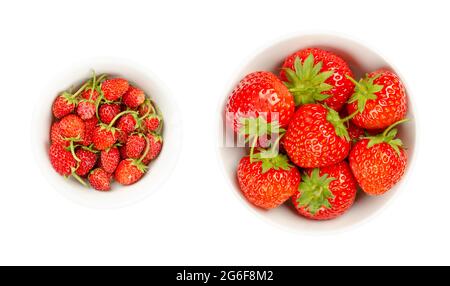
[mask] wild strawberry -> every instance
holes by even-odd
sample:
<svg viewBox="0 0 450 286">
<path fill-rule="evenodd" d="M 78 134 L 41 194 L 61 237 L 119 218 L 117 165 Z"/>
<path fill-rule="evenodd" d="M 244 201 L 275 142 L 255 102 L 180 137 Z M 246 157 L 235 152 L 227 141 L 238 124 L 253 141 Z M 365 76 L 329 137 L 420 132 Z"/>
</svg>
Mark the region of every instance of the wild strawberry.
<svg viewBox="0 0 450 286">
<path fill-rule="evenodd" d="M 354 85 L 346 76 L 352 76 L 352 72 L 346 62 L 340 57 L 333 53 L 317 48 L 309 48 L 296 52 L 285 59 L 280 73 L 280 77 L 285 83 L 293 95 L 297 105 L 302 104 L 321 102 L 333 109 L 339 111 L 353 92 Z"/>
<path fill-rule="evenodd" d="M 55 117 L 59 119 L 73 112 L 78 101 L 75 95 L 73 95 L 67 92 L 64 92 L 56 98 L 53 104 L 52 110 Z"/>
<path fill-rule="evenodd" d="M 110 184 L 111 180 L 110 175 L 104 170 L 100 168 L 97 168 L 90 173 L 88 177 L 89 182 L 92 187 L 96 190 L 101 191 L 109 191 L 111 188 Z"/>
<path fill-rule="evenodd" d="M 49 151 L 49 155 L 51 164 L 57 173 L 61 175 L 66 177 L 71 176 L 78 180 L 81 184 L 85 185 L 85 182 L 76 174 L 76 170 L 77 162 L 71 152 L 67 150 L 64 146 L 57 144 L 51 144 Z"/>
<path fill-rule="evenodd" d="M 119 130 L 119 142 L 123 144 L 127 142 L 128 136 L 129 134 L 135 130 L 137 126 L 138 126 L 136 116 L 138 116 L 134 113 L 132 114 L 127 114 L 119 118 L 118 122 L 117 122 L 116 126 Z"/>
<path fill-rule="evenodd" d="M 76 155 L 80 160 L 78 167 L 76 171 L 77 175 L 81 176 L 85 176 L 95 165 L 97 161 L 97 154 L 96 154 L 91 150 L 82 148 L 78 148 L 75 153 Z"/>
<path fill-rule="evenodd" d="M 83 120 L 78 116 L 73 114 L 70 114 L 61 119 L 61 120 L 59 124 L 61 135 L 65 138 L 71 138 L 81 140 L 83 139 L 85 132 L 85 124 Z"/>
<path fill-rule="evenodd" d="M 133 184 L 142 178 L 142 177 L 146 171 L 147 167 L 143 164 L 141 160 L 135 159 L 126 159 L 121 161 L 115 171 L 114 176 L 115 180 L 119 183 L 123 185 L 129 185 Z"/>
<path fill-rule="evenodd" d="M 113 127 L 116 122 L 120 117 L 130 113 L 136 113 L 136 111 L 127 110 L 129 111 L 124 111 L 116 115 L 111 121 L 108 125 L 101 123 L 94 129 L 92 138 L 94 146 L 97 150 L 103 151 L 113 146 L 117 141 L 119 136 L 119 132 L 117 128 Z"/>
<path fill-rule="evenodd" d="M 156 113 L 156 110 L 151 102 L 151 100 L 147 98 L 146 98 L 144 102 L 144 103 L 141 104 L 138 109 L 139 115 L 140 117 L 144 117 L 149 114 L 154 113 Z"/>
<path fill-rule="evenodd" d="M 116 147 L 112 147 L 112 148 L 105 150 L 101 151 L 100 158 L 100 167 L 106 171 L 108 173 L 114 173 L 114 172 L 118 165 L 121 158 L 120 157 L 120 153 L 118 148 Z"/>
<path fill-rule="evenodd" d="M 127 80 L 120 78 L 115 78 L 111 79 L 108 79 L 102 82 L 101 87 L 101 89 L 103 92 L 104 97 L 109 101 L 115 101 L 117 100 L 126 93 L 129 87 L 129 84 Z"/>
<path fill-rule="evenodd" d="M 290 198 L 297 190 L 301 179 L 300 174 L 296 167 L 289 164 L 287 156 L 279 154 L 274 157 L 270 156 L 263 158 L 266 156 L 259 156 L 261 153 L 255 155 L 256 159 L 251 159 L 251 156 L 246 156 L 241 159 L 237 170 L 237 176 L 240 189 L 245 197 L 253 204 L 264 209 L 271 209 L 280 205 Z"/>
<path fill-rule="evenodd" d="M 126 153 L 126 146 L 124 145 L 119 147 L 118 147 L 120 154 L 120 156 L 122 160 L 127 159 L 128 159 L 128 157 Z"/>
<path fill-rule="evenodd" d="M 121 105 L 112 103 L 110 104 L 104 104 L 99 107 L 99 117 L 102 122 L 106 124 L 108 124 L 113 120 L 115 116 L 121 112 L 120 107 L 120 106 Z"/>
<path fill-rule="evenodd" d="M 401 178 L 405 172 L 407 161 L 407 155 L 403 148 L 403 144 L 400 139 L 396 139 L 397 129 L 392 129 L 397 125 L 407 120 L 402 120 L 392 125 L 382 133 L 369 139 L 364 139 L 358 142 L 352 149 L 350 153 L 349 160 L 350 166 L 357 181 L 364 192 L 370 195 L 380 195 L 385 193 L 391 189 Z"/>
<path fill-rule="evenodd" d="M 341 119 L 336 111 L 318 104 L 305 104 L 298 108 L 291 122 L 283 139 L 283 146 L 292 161 L 297 165 L 303 168 L 311 168 L 322 167 L 332 165 L 344 160 L 348 155 L 350 148 L 349 136 L 344 124 L 347 119 Z"/>
<path fill-rule="evenodd" d="M 148 141 L 149 139 L 149 150 L 143 160 L 142 160 L 144 164 L 149 165 L 150 161 L 154 159 L 158 156 L 161 151 L 163 142 L 163 138 L 160 136 L 156 134 L 152 133 L 148 133 L 147 136 Z"/>
<path fill-rule="evenodd" d="M 92 144 L 92 138 L 93 132 L 96 127 L 98 122 L 96 117 L 94 117 L 92 118 L 84 121 L 85 123 L 85 134 L 81 143 L 84 146 L 88 146 Z"/>
<path fill-rule="evenodd" d="M 80 118 L 84 120 L 88 120 L 91 119 L 95 116 L 96 110 L 96 106 L 94 102 L 95 101 L 85 100 L 81 100 L 78 105 L 77 108 L 77 113 Z"/>
<path fill-rule="evenodd" d="M 91 88 L 89 88 L 85 90 L 81 93 L 81 96 L 82 98 L 87 100 L 91 100 L 95 102 L 98 98 L 99 97 L 99 93 L 98 91 L 94 89 L 94 90 Z"/>
<path fill-rule="evenodd" d="M 140 157 L 146 146 L 146 142 L 145 135 L 139 133 L 137 134 L 133 134 L 129 136 L 125 146 L 126 146 L 126 151 L 127 157 L 135 159 L 140 158 Z"/>
<path fill-rule="evenodd" d="M 335 218 L 343 214 L 352 206 L 356 196 L 357 190 L 357 184 L 347 163 L 343 161 L 338 164 L 322 168 L 308 169 L 302 177 L 302 181 L 299 186 L 298 191 L 292 197 L 292 201 L 299 214 L 308 218 L 318 220 L 326 220 Z"/>
<path fill-rule="evenodd" d="M 145 101 L 145 96 L 144 92 L 140 89 L 133 86 L 129 86 L 128 90 L 126 92 L 123 96 L 122 99 L 124 104 L 128 107 L 132 109 L 135 109 Z"/>
<path fill-rule="evenodd" d="M 160 126 L 161 122 L 161 117 L 155 114 L 151 114 L 149 115 L 143 119 L 143 128 L 146 133 L 150 132 L 154 132 L 158 130 Z"/>
<path fill-rule="evenodd" d="M 233 91 L 229 97 L 225 111 L 228 124 L 232 124 L 234 131 L 239 132 L 241 122 L 243 118 L 253 117 L 253 118 L 262 116 L 269 122 L 278 121 L 282 128 L 287 126 L 294 112 L 295 106 L 293 97 L 285 85 L 273 74 L 269 72 L 255 72 L 244 77 Z"/>
<path fill-rule="evenodd" d="M 51 135 L 50 133 L 51 142 L 52 144 L 56 144 L 61 145 L 65 147 L 68 147 L 70 143 L 68 140 L 64 140 L 64 138 L 61 132 L 59 124 L 59 121 L 55 122 L 54 122 L 51 127 Z"/>
<path fill-rule="evenodd" d="M 350 78 L 355 84 L 355 91 L 349 101 L 347 108 L 350 115 L 356 111 L 360 112 L 351 120 L 354 124 L 362 128 L 369 129 L 383 129 L 405 118 L 407 110 L 407 101 L 405 89 L 399 77 L 394 73 L 385 69 L 381 69 L 366 75 L 366 77 L 357 82 Z"/>
</svg>

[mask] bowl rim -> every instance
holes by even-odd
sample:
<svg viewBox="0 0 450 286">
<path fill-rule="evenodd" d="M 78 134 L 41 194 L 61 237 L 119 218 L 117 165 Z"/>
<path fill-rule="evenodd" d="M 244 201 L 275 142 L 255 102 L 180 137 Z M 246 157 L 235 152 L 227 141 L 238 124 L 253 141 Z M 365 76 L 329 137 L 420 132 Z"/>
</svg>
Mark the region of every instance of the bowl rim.
<svg viewBox="0 0 450 286">
<path fill-rule="evenodd" d="M 330 235 L 352 231 L 367 224 L 378 216 L 382 211 L 391 206 L 394 202 L 408 185 L 406 178 L 412 175 L 415 169 L 416 162 L 420 147 L 418 138 L 420 134 L 420 126 L 418 118 L 420 118 L 416 104 L 410 99 L 414 97 L 410 83 L 406 80 L 401 71 L 395 63 L 371 43 L 351 35 L 340 32 L 327 30 L 301 30 L 285 34 L 266 41 L 248 54 L 243 59 L 232 72 L 229 79 L 224 86 L 224 96 L 219 98 L 217 110 L 216 126 L 222 126 L 223 122 L 223 109 L 229 95 L 230 90 L 235 86 L 237 77 L 242 73 L 246 66 L 252 62 L 254 58 L 276 45 L 298 38 L 317 36 L 320 37 L 331 37 L 336 38 L 354 43 L 366 48 L 384 60 L 401 79 L 407 93 L 408 101 L 408 109 L 414 117 L 413 121 L 407 123 L 413 124 L 414 136 L 413 140 L 414 150 L 408 158 L 408 165 L 404 175 L 400 182 L 402 188 L 396 190 L 394 194 L 384 203 L 378 208 L 373 211 L 364 218 L 351 224 L 332 229 L 320 229 L 310 230 L 309 228 L 303 229 L 297 229 L 278 223 L 273 220 L 267 218 L 267 215 L 263 215 L 259 209 L 251 204 L 238 194 L 238 190 L 234 184 L 230 181 L 229 175 L 225 167 L 221 153 L 221 138 L 223 138 L 221 127 L 217 128 L 215 134 L 217 138 L 216 154 L 217 162 L 228 187 L 233 190 L 233 196 L 251 213 L 266 223 L 274 227 L 295 235 L 318 236 Z M 314 223 L 321 223 L 321 221 L 314 221 Z"/>
</svg>

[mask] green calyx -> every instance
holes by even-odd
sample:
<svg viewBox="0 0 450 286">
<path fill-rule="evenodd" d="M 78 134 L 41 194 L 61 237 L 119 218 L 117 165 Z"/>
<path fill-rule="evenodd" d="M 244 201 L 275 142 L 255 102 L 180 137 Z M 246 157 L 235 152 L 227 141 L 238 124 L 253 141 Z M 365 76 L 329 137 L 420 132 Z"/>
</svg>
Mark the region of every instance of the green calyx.
<svg viewBox="0 0 450 286">
<path fill-rule="evenodd" d="M 329 184 L 336 179 L 328 176 L 328 174 L 322 175 L 324 176 L 319 176 L 319 167 L 312 170 L 310 177 L 306 174 L 302 174 L 302 180 L 299 186 L 299 191 L 301 195 L 296 202 L 298 207 L 303 207 L 310 213 L 314 215 L 323 207 L 328 209 L 332 207 L 328 199 L 334 199 L 334 196 L 329 187 Z"/>
<path fill-rule="evenodd" d="M 256 162 L 261 161 L 262 163 L 262 173 L 266 173 L 268 171 L 272 169 L 276 170 L 280 170 L 280 169 L 288 171 L 293 167 L 289 162 L 288 158 L 286 155 L 280 154 L 274 155 L 271 150 L 262 150 L 261 152 L 253 155 L 253 162 Z"/>
<path fill-rule="evenodd" d="M 87 185 L 85 181 L 80 177 L 76 174 L 76 170 L 78 169 L 78 165 L 77 168 L 71 167 L 71 176 L 74 178 L 80 183 L 84 186 L 87 187 Z"/>
<path fill-rule="evenodd" d="M 333 75 L 333 71 L 329 71 L 321 72 L 323 64 L 321 61 L 314 65 L 314 57 L 311 53 L 304 61 L 303 64 L 299 57 L 296 57 L 294 61 L 294 70 L 287 68 L 285 70 L 288 81 L 284 83 L 291 93 L 293 94 L 296 105 L 311 103 L 313 103 L 327 99 L 330 96 L 322 93 L 332 89 L 334 87 L 324 82 Z"/>
<path fill-rule="evenodd" d="M 348 133 L 348 131 L 345 125 L 346 122 L 351 119 L 354 115 L 349 116 L 343 119 L 341 119 L 337 111 L 334 110 L 326 106 L 324 107 L 328 110 L 327 117 L 326 116 L 327 121 L 333 125 L 335 129 L 336 135 L 342 138 L 344 138 L 348 141 L 350 141 L 350 137 Z"/>
<path fill-rule="evenodd" d="M 241 127 L 239 131 L 239 135 L 247 136 L 246 141 L 251 140 L 251 138 L 265 136 L 263 135 L 268 135 L 284 133 L 286 131 L 280 127 L 278 121 L 274 121 L 269 123 L 262 116 L 254 118 L 255 117 L 242 118 L 240 119 L 241 123 Z"/>
<path fill-rule="evenodd" d="M 374 81 L 380 77 L 380 74 L 370 78 L 367 74 L 364 78 L 360 79 L 359 82 L 347 75 L 346 76 L 351 82 L 355 84 L 355 88 L 354 92 L 349 101 L 349 103 L 357 102 L 357 109 L 360 113 L 364 111 L 365 106 L 368 100 L 376 100 L 377 98 L 376 93 L 381 91 L 384 86 L 382 85 L 374 84 Z"/>
<path fill-rule="evenodd" d="M 396 152 L 400 157 L 400 149 L 404 147 L 403 143 L 400 138 L 396 138 L 398 131 L 395 127 L 396 126 L 402 123 L 409 121 L 409 119 L 404 119 L 395 123 L 390 126 L 382 133 L 375 136 L 369 137 L 365 137 L 365 139 L 369 139 L 369 141 L 366 148 L 370 148 L 377 144 L 386 143 L 390 145 Z"/>
</svg>

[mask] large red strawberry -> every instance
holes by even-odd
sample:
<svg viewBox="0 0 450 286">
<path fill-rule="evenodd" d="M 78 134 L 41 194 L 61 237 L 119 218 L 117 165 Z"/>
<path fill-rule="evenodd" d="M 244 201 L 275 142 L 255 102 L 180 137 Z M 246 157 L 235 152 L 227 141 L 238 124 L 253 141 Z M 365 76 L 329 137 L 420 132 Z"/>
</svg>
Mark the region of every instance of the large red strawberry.
<svg viewBox="0 0 450 286">
<path fill-rule="evenodd" d="M 133 134 L 129 136 L 125 146 L 126 148 L 126 153 L 128 158 L 132 158 L 135 159 L 140 158 L 140 157 L 146 146 L 146 142 L 145 135 L 144 135 L 140 133 L 136 134 Z"/>
<path fill-rule="evenodd" d="M 121 109 L 119 104 L 116 104 L 112 103 L 110 104 L 102 104 L 99 108 L 99 116 L 101 121 L 106 124 L 109 124 L 114 118 L 116 116 L 120 113 Z"/>
<path fill-rule="evenodd" d="M 92 187 L 96 190 L 101 191 L 109 191 L 111 188 L 110 183 L 111 181 L 110 174 L 101 168 L 97 168 L 90 173 L 88 177 L 89 182 Z"/>
<path fill-rule="evenodd" d="M 101 87 L 101 89 L 103 92 L 104 97 L 109 101 L 115 101 L 119 99 L 120 97 L 126 93 L 129 87 L 129 84 L 127 80 L 120 78 L 115 78 L 111 79 L 108 79 L 102 82 Z"/>
<path fill-rule="evenodd" d="M 53 123 L 51 127 L 51 135 L 50 133 L 51 142 L 52 144 L 56 144 L 61 145 L 65 147 L 68 147 L 70 143 L 69 141 L 64 139 L 64 137 L 61 133 L 61 130 L 59 125 L 59 121 L 57 121 Z"/>
<path fill-rule="evenodd" d="M 144 164 L 148 165 L 149 164 L 151 160 L 155 159 L 160 153 L 162 148 L 163 143 L 163 139 L 162 136 L 153 133 L 149 133 L 147 134 L 147 138 L 149 141 L 149 150 L 143 160 L 142 160 Z"/>
<path fill-rule="evenodd" d="M 280 205 L 290 198 L 297 190 L 301 179 L 300 174 L 296 167 L 289 164 L 287 156 L 279 154 L 275 156 L 259 156 L 261 153 L 255 155 L 256 158 L 253 159 L 249 156 L 245 156 L 240 160 L 237 172 L 238 183 L 243 194 L 252 204 L 265 209 L 271 209 Z"/>
<path fill-rule="evenodd" d="M 145 100 L 145 96 L 144 92 L 140 89 L 136 87 L 132 86 L 129 87 L 129 88 L 123 96 L 122 99 L 124 104 L 128 107 L 132 109 L 134 109 L 143 104 Z"/>
<path fill-rule="evenodd" d="M 320 101 L 336 111 L 340 110 L 352 93 L 354 88 L 353 84 L 346 76 L 352 76 L 352 72 L 347 64 L 342 58 L 335 54 L 318 48 L 308 48 L 296 52 L 286 58 L 283 64 L 280 76 L 293 95 L 295 100 L 296 105 L 302 104 L 313 103 Z"/>
<path fill-rule="evenodd" d="M 60 120 L 59 126 L 61 134 L 64 138 L 69 138 L 81 140 L 83 139 L 85 132 L 85 124 L 83 120 L 78 116 L 73 114 L 69 114 Z"/>
<path fill-rule="evenodd" d="M 95 154 L 92 150 L 83 148 L 78 148 L 75 153 L 76 155 L 80 160 L 78 167 L 76 171 L 77 175 L 82 176 L 83 176 L 87 175 L 90 170 L 94 167 L 97 161 L 97 154 Z"/>
<path fill-rule="evenodd" d="M 348 133 L 344 124 L 346 119 L 341 119 L 336 111 L 318 104 L 306 104 L 299 107 L 291 121 L 283 139 L 283 146 L 292 161 L 297 165 L 303 168 L 311 168 L 322 167 L 332 165 L 344 160 L 347 156 L 350 150 L 350 139 Z"/>
<path fill-rule="evenodd" d="M 228 124 L 232 124 L 234 131 L 239 132 L 243 118 L 253 117 L 252 118 L 263 116 L 269 122 L 278 121 L 281 127 L 287 126 L 294 112 L 295 106 L 293 97 L 285 85 L 273 74 L 269 72 L 265 72 L 261 71 L 252 73 L 244 77 L 232 92 L 228 99 L 225 111 Z"/>
<path fill-rule="evenodd" d="M 352 149 L 350 153 L 349 160 L 350 166 L 357 181 L 364 192 L 370 195 L 380 195 L 385 193 L 391 189 L 401 178 L 405 172 L 407 161 L 407 154 L 403 148 L 403 144 L 400 139 L 396 139 L 397 129 L 393 129 L 393 127 L 406 120 L 402 120 L 390 126 L 383 133 L 370 138 L 359 141 Z"/>
<path fill-rule="evenodd" d="M 116 147 L 112 147 L 112 148 L 102 151 L 100 155 L 100 165 L 102 169 L 103 169 L 107 172 L 113 174 L 116 169 L 118 165 L 121 158 L 120 157 L 120 153 L 118 148 Z"/>
<path fill-rule="evenodd" d="M 73 112 L 78 101 L 76 97 L 68 92 L 64 92 L 56 98 L 54 102 L 52 107 L 52 111 L 54 116 L 59 119 Z"/>
<path fill-rule="evenodd" d="M 352 206 L 356 196 L 357 190 L 357 184 L 353 175 L 347 163 L 343 161 L 335 165 L 321 168 L 307 169 L 304 174 L 297 193 L 292 197 L 292 201 L 299 214 L 311 219 L 320 220 L 324 220 L 336 218 L 344 213 Z"/>
<path fill-rule="evenodd" d="M 360 112 L 351 120 L 354 124 L 362 128 L 369 129 L 384 129 L 396 122 L 405 118 L 407 110 L 407 101 L 405 89 L 399 77 L 390 70 L 381 69 L 366 75 L 366 77 L 357 82 L 350 78 L 355 84 L 355 91 L 351 98 L 347 107 L 349 114 Z"/>
</svg>

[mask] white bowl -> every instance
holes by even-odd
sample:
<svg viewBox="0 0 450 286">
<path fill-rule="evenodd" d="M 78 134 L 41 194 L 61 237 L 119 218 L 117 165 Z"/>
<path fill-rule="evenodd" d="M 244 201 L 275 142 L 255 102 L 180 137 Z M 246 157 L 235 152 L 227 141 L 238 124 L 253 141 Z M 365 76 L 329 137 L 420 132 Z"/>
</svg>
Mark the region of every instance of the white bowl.
<svg viewBox="0 0 450 286">
<path fill-rule="evenodd" d="M 396 72 L 401 77 L 398 70 L 376 52 L 357 42 L 344 37 L 327 34 L 305 34 L 278 41 L 261 50 L 248 60 L 238 72 L 228 89 L 220 106 L 219 130 L 219 159 L 222 163 L 223 169 L 226 177 L 231 184 L 231 188 L 243 204 L 264 220 L 286 229 L 298 232 L 310 233 L 335 232 L 360 223 L 370 217 L 385 206 L 390 199 L 398 193 L 408 178 L 412 164 L 415 144 L 415 135 L 416 131 L 412 104 L 410 100 L 412 94 L 402 77 L 408 96 L 408 112 L 407 117 L 413 120 L 399 127 L 399 135 L 408 148 L 408 165 L 406 173 L 400 182 L 389 192 L 382 196 L 376 197 L 370 197 L 360 192 L 353 207 L 346 213 L 340 217 L 330 221 L 312 221 L 299 216 L 294 209 L 287 205 L 283 205 L 275 209 L 267 211 L 254 206 L 245 199 L 240 190 L 237 182 L 236 171 L 239 160 L 245 153 L 244 148 L 226 147 L 224 142 L 231 139 L 232 134 L 224 134 L 224 111 L 227 99 L 232 90 L 246 74 L 260 70 L 273 72 L 277 75 L 285 57 L 298 50 L 310 47 L 319 47 L 335 53 L 345 59 L 354 73 L 355 78 L 362 77 L 365 73 L 373 71 L 379 68 L 388 68 Z"/>
<path fill-rule="evenodd" d="M 44 90 L 41 97 L 37 100 L 34 114 L 32 136 L 34 152 L 40 168 L 44 175 L 60 194 L 82 205 L 95 208 L 114 208 L 124 206 L 136 202 L 153 193 L 160 188 L 162 183 L 169 177 L 176 163 L 179 153 L 181 142 L 181 123 L 177 106 L 171 98 L 171 94 L 161 81 L 159 81 L 155 75 L 136 64 L 122 59 L 93 59 L 84 63 L 71 66 L 56 79 L 49 79 L 50 84 Z M 163 147 L 159 157 L 149 164 L 149 169 L 142 179 L 133 185 L 124 187 L 116 183 L 112 184 L 112 192 L 100 192 L 83 186 L 72 178 L 66 179 L 55 172 L 50 163 L 48 155 L 49 143 L 49 134 L 52 121 L 51 107 L 56 96 L 62 91 L 67 89 L 71 86 L 78 86 L 90 77 L 93 69 L 99 74 L 106 73 L 113 77 L 121 77 L 125 78 L 145 91 L 146 95 L 152 99 L 160 109 L 164 119 L 163 140 Z"/>
</svg>

